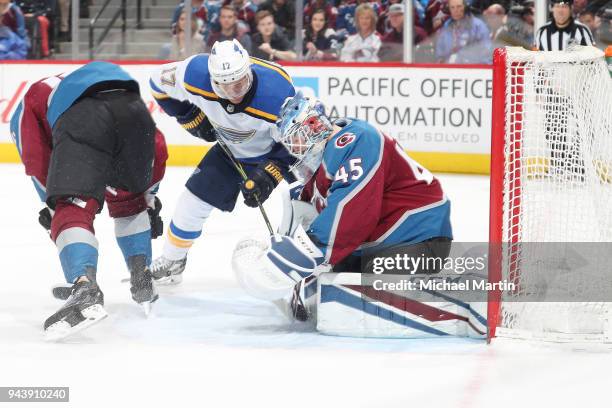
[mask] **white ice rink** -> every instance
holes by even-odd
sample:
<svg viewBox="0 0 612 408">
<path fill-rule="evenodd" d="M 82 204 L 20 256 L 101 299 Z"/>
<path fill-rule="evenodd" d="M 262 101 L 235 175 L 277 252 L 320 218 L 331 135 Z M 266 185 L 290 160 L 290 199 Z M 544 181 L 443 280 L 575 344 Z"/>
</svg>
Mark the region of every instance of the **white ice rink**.
<svg viewBox="0 0 612 408">
<path fill-rule="evenodd" d="M 268 408 L 321 407 L 459 407 L 562 407 L 581 408 L 612 407 L 612 353 L 499 341 L 488 347 L 484 342 L 464 339 L 398 340 L 343 338 L 318 335 L 306 326 L 287 323 L 273 305 L 250 298 L 237 286 L 229 265 L 234 243 L 243 236 L 266 230 L 258 211 L 239 205 L 233 214 L 214 212 L 191 252 L 182 286 L 162 289 L 152 317 L 145 319 L 139 307 L 131 301 L 128 285 L 120 281 L 128 276 L 105 209 L 94 224 L 100 244 L 99 281 L 110 317 L 64 343 L 44 343 L 41 323 L 62 304 L 49 293 L 52 285 L 64 280 L 54 246 L 37 222 L 40 206 L 32 184 L 20 165 L 0 165 L 0 382 L 0 386 L 70 386 L 70 404 L 53 403 L 53 407 L 264 407 Z M 488 226 L 488 177 L 443 175 L 439 176 L 452 202 L 452 218 L 456 241 L 486 241 Z M 176 198 L 191 170 L 187 168 L 169 168 L 160 190 L 165 223 L 169 222 Z M 280 197 L 274 196 L 266 205 L 273 221 L 279 219 Z M 154 256 L 160 254 L 162 239 L 154 241 Z"/>
</svg>

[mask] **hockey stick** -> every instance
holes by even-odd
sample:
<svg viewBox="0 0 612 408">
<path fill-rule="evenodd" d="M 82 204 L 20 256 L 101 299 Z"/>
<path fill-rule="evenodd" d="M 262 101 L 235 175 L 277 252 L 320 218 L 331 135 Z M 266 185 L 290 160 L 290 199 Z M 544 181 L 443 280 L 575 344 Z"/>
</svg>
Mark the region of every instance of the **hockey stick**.
<svg viewBox="0 0 612 408">
<path fill-rule="evenodd" d="M 223 140 L 222 140 L 220 135 L 215 133 L 217 141 L 234 166 L 245 182 L 249 179 L 244 169 L 240 163 L 233 155 Z M 271 237 L 275 237 L 275 234 L 268 217 L 266 212 L 261 203 L 259 197 L 255 196 L 260 211 L 263 217 Z"/>
</svg>

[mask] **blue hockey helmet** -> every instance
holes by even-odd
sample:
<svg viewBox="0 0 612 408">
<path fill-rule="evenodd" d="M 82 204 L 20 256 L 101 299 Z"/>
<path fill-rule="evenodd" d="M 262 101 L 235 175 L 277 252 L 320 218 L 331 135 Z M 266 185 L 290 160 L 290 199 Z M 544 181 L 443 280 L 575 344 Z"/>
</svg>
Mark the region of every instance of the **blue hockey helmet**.
<svg viewBox="0 0 612 408">
<path fill-rule="evenodd" d="M 297 160 L 291 170 L 297 170 L 298 174 L 307 181 L 321 164 L 325 142 L 332 133 L 333 129 L 332 123 L 326 115 L 324 106 L 318 99 L 306 97 L 299 91 L 295 96 L 286 99 L 282 107 L 277 124 L 281 134 L 280 141 Z"/>
</svg>

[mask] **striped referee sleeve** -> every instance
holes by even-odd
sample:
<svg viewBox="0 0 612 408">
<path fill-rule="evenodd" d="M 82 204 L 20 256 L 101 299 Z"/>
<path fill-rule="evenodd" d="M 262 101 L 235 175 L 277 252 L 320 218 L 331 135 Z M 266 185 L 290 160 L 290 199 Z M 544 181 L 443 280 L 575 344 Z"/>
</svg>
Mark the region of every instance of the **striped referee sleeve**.
<svg viewBox="0 0 612 408">
<path fill-rule="evenodd" d="M 586 46 L 593 45 L 594 41 L 593 36 L 589 28 L 585 25 L 579 22 L 575 22 L 576 27 L 575 38 L 576 42 L 581 45 Z"/>
</svg>

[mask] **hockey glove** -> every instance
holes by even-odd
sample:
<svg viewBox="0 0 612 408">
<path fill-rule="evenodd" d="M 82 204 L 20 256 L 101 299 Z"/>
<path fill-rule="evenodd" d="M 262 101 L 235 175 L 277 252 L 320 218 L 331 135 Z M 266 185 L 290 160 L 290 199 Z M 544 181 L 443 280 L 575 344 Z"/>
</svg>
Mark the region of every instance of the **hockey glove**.
<svg viewBox="0 0 612 408">
<path fill-rule="evenodd" d="M 270 195 L 275 188 L 283 178 L 279 166 L 275 163 L 271 161 L 267 161 L 267 162 L 259 164 L 251 173 L 248 179 L 242 183 L 241 190 L 245 199 L 244 201 L 247 206 L 252 207 L 257 207 L 259 203 L 263 203 Z"/>
<path fill-rule="evenodd" d="M 209 142 L 216 142 L 216 132 L 205 114 L 197 106 L 193 105 L 191 109 L 186 114 L 176 117 L 179 124 L 186 130 L 194 136 Z"/>
<path fill-rule="evenodd" d="M 162 208 L 162 204 L 159 198 L 155 196 L 154 203 L 154 208 L 147 208 L 148 215 L 150 219 L 151 233 L 151 238 L 155 239 L 163 234 L 163 221 L 160 215 L 159 215 Z"/>
<path fill-rule="evenodd" d="M 47 207 L 44 207 L 39 213 L 39 218 L 38 220 L 41 226 L 48 232 L 50 232 L 51 228 L 52 214 L 51 210 Z"/>
</svg>

